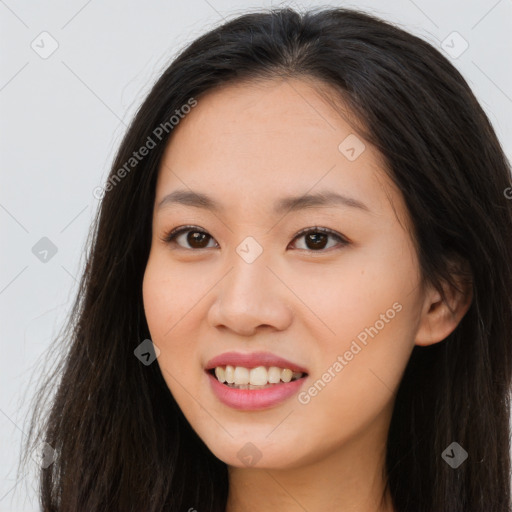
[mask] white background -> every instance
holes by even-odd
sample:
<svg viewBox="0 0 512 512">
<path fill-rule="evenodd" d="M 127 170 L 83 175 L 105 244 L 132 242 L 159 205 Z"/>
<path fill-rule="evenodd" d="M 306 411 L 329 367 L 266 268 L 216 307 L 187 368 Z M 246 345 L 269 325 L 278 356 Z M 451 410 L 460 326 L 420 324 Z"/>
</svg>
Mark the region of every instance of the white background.
<svg viewBox="0 0 512 512">
<path fill-rule="evenodd" d="M 154 1 L 150 2 L 96 0 L 39 2 L 0 0 L 0 37 L 1 47 L 0 80 L 0 145 L 2 185 L 0 189 L 1 257 L 0 284 L 1 338 L 0 375 L 0 512 L 39 511 L 34 491 L 36 482 L 33 474 L 16 479 L 19 449 L 26 430 L 25 417 L 37 378 L 36 361 L 49 346 L 69 311 L 83 263 L 83 251 L 88 231 L 98 204 L 91 191 L 105 181 L 116 149 L 129 122 L 151 86 L 179 49 L 213 26 L 253 8 L 288 5 L 299 7 L 336 5 L 362 8 L 394 22 L 438 46 L 455 30 L 470 44 L 464 53 L 452 61 L 467 80 L 491 120 L 508 157 L 512 159 L 512 0 L 483 0 L 475 1 L 419 0 L 342 2 L 260 2 L 221 0 Z M 57 247 L 56 255 L 44 264 L 32 253 L 32 247 L 43 237 L 48 237 Z M 56 51 L 44 60 L 30 45 L 42 45 L 40 33 L 47 31 L 58 44 Z M 50 39 L 45 39 L 45 49 L 50 48 Z"/>
</svg>

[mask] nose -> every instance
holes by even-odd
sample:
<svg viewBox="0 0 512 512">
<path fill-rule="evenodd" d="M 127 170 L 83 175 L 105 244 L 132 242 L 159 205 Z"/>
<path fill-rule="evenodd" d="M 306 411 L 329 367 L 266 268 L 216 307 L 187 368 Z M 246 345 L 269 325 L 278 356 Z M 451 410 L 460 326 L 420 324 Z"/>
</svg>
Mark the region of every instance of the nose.
<svg viewBox="0 0 512 512">
<path fill-rule="evenodd" d="M 208 320 L 210 325 L 217 328 L 226 329 L 242 336 L 253 336 L 260 330 L 285 330 L 292 322 L 293 314 L 290 306 L 286 301 L 290 299 L 289 291 L 268 267 L 265 260 L 261 257 L 252 263 L 248 263 L 237 256 L 238 260 L 233 260 L 234 266 L 216 288 L 217 294 L 208 312 Z"/>
</svg>

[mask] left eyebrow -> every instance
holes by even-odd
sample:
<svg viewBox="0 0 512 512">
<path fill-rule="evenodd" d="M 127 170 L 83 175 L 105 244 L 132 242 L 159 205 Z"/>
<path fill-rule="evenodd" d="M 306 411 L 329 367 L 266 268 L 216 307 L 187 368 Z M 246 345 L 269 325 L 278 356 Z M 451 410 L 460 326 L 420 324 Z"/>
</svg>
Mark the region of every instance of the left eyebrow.
<svg viewBox="0 0 512 512">
<path fill-rule="evenodd" d="M 273 211 L 278 215 L 288 211 L 295 211 L 310 208 L 332 206 L 339 205 L 354 208 L 371 213 L 367 205 L 357 199 L 346 196 L 341 194 L 326 190 L 313 194 L 308 194 L 300 196 L 290 196 L 282 198 L 276 201 Z M 211 210 L 217 212 L 225 211 L 225 207 L 211 197 L 203 193 L 189 190 L 180 190 L 174 191 L 163 198 L 157 206 L 158 211 L 165 206 L 173 204 L 178 204 Z"/>
<path fill-rule="evenodd" d="M 295 211 L 308 208 L 322 207 L 339 205 L 359 209 L 369 213 L 371 212 L 367 205 L 356 199 L 337 193 L 330 191 L 321 191 L 317 193 L 298 196 L 285 197 L 277 201 L 274 207 L 274 212 L 277 214 L 281 214 L 288 211 Z"/>
</svg>

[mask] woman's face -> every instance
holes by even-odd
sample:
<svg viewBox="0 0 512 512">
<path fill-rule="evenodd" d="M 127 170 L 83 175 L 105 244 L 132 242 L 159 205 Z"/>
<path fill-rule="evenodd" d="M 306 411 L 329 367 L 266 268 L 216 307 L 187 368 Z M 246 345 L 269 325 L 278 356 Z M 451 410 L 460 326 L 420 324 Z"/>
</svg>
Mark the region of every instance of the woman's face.
<svg viewBox="0 0 512 512">
<path fill-rule="evenodd" d="M 420 284 L 418 261 L 407 229 L 408 216 L 403 200 L 384 172 L 378 151 L 354 133 L 350 125 L 304 80 L 275 81 L 257 85 L 231 85 L 204 95 L 176 128 L 164 155 L 157 182 L 151 250 L 143 282 L 144 307 L 152 339 L 160 351 L 157 361 L 168 387 L 192 427 L 216 456 L 230 465 L 275 468 L 298 467 L 347 448 L 357 439 L 373 440 L 380 446 L 385 440 L 396 390 L 414 345 L 425 300 Z M 170 241 L 163 241 L 171 229 L 192 226 Z M 214 365 L 220 378 L 236 381 L 228 387 L 207 370 Z M 248 379 L 256 386 L 250 390 L 231 387 Z M 308 375 L 288 383 L 292 371 L 301 370 Z"/>
</svg>

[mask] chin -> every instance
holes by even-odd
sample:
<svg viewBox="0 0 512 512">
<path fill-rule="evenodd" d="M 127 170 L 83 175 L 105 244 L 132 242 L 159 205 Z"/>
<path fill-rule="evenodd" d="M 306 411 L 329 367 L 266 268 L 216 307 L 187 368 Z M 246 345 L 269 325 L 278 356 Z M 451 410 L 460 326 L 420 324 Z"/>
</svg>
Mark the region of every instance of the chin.
<svg viewBox="0 0 512 512">
<path fill-rule="evenodd" d="M 242 468 L 271 469 L 289 469 L 300 466 L 300 462 L 302 458 L 296 451 L 296 446 L 292 443 L 285 444 L 280 440 L 273 440 L 265 439 L 266 434 L 262 433 L 261 437 L 249 436 L 241 436 L 228 440 L 223 443 L 219 443 L 218 440 L 206 443 L 213 455 L 231 467 Z"/>
</svg>

